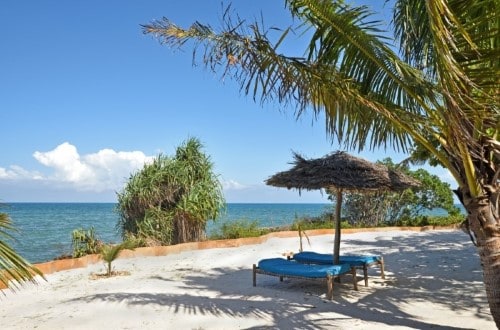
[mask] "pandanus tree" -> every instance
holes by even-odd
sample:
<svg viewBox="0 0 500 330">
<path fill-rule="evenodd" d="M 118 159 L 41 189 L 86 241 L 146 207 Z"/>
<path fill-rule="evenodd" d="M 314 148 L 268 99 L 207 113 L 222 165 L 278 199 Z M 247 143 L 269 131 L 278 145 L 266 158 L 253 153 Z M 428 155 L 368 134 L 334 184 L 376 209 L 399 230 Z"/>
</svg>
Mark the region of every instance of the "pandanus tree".
<svg viewBox="0 0 500 330">
<path fill-rule="evenodd" d="M 141 170 L 131 175 L 122 192 L 118 193 L 118 211 L 120 215 L 118 226 L 122 231 L 124 239 L 138 239 L 146 245 L 153 244 L 160 244 L 167 245 L 200 240 L 205 236 L 206 225 L 208 220 L 217 218 L 225 203 L 220 182 L 217 175 L 213 171 L 213 165 L 209 157 L 202 151 L 203 145 L 197 138 L 190 138 L 177 148 L 175 155 L 171 157 L 160 155 L 151 163 L 145 164 Z"/>
<path fill-rule="evenodd" d="M 498 0 L 430 0 L 426 1 L 394 0 L 392 26 L 384 27 L 365 6 L 351 6 L 342 1 L 322 0 L 287 0 L 286 7 L 301 24 L 285 28 L 276 36 L 273 29 L 265 30 L 257 23 L 247 24 L 226 10 L 221 29 L 217 31 L 210 26 L 198 22 L 184 29 L 165 18 L 143 26 L 143 31 L 154 36 L 169 47 L 178 48 L 193 40 L 194 60 L 201 58 L 205 66 L 224 76 L 234 76 L 244 93 L 264 102 L 271 100 L 292 107 L 298 116 L 307 110 L 326 114 L 326 132 L 350 149 L 392 147 L 400 151 L 411 152 L 449 169 L 458 184 L 457 193 L 467 212 L 465 225 L 477 247 L 483 269 L 485 287 L 491 311 L 496 323 L 500 327 L 500 252 L 499 181 L 500 165 L 499 119 L 500 9 Z M 292 29 L 308 29 L 301 36 L 307 39 L 303 57 L 288 56 L 280 51 L 282 42 L 289 41 Z M 395 38 L 388 38 L 392 31 Z"/>
</svg>

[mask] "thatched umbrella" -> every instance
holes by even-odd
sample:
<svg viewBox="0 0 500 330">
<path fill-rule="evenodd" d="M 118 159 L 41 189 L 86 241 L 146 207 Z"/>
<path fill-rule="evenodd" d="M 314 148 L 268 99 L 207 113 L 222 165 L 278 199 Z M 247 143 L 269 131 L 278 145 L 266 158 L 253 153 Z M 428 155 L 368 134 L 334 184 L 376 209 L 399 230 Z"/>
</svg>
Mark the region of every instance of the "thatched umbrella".
<svg viewBox="0 0 500 330">
<path fill-rule="evenodd" d="M 334 261 L 336 265 L 339 261 L 341 211 L 342 195 L 343 191 L 357 192 L 390 190 L 399 191 L 418 186 L 419 182 L 404 174 L 379 164 L 375 164 L 363 159 L 339 151 L 317 159 L 306 159 L 295 152 L 293 166 L 290 170 L 276 173 L 265 181 L 267 185 L 291 189 L 308 190 L 324 189 L 331 192 L 336 191 L 336 214 L 334 252 Z"/>
</svg>

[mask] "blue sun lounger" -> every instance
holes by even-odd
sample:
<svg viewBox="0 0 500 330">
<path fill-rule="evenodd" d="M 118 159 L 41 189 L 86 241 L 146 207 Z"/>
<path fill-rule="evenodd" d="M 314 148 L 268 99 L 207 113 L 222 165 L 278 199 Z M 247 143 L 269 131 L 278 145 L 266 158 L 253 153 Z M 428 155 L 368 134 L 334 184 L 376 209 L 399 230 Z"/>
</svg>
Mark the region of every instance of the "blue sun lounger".
<svg viewBox="0 0 500 330">
<path fill-rule="evenodd" d="M 368 286 L 368 278 L 367 269 L 369 266 L 376 265 L 380 266 L 381 277 L 385 280 L 384 268 L 384 264 L 383 257 L 379 256 L 369 255 L 366 256 L 362 255 L 347 255 L 339 257 L 340 264 L 348 264 L 353 267 L 363 269 L 365 284 L 365 286 Z M 308 264 L 331 265 L 333 264 L 333 254 L 325 254 L 307 251 L 295 253 L 291 259 L 301 263 Z"/>
<path fill-rule="evenodd" d="M 256 264 L 253 265 L 253 286 L 256 286 L 256 273 L 274 276 L 278 276 L 282 282 L 283 277 L 305 279 L 326 279 L 327 283 L 327 297 L 330 301 L 333 297 L 333 280 L 338 277 L 345 274 L 350 273 L 353 275 L 353 285 L 355 290 L 358 290 L 356 278 L 356 269 L 348 264 L 332 265 L 304 264 L 282 258 L 261 259 L 256 266 Z"/>
</svg>

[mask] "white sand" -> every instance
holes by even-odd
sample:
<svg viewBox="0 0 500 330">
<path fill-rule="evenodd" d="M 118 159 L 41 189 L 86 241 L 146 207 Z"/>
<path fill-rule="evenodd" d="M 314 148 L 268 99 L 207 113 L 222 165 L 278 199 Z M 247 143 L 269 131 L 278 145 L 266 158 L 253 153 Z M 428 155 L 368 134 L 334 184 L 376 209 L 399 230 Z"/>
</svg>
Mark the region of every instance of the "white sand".
<svg viewBox="0 0 500 330">
<path fill-rule="evenodd" d="M 5 291 L 6 296 L 0 298 L 0 329 L 279 329 L 495 329 L 486 299 L 482 278 L 482 270 L 475 248 L 463 232 L 447 230 L 420 232 L 398 231 L 345 234 L 342 238 L 341 253 L 383 254 L 386 264 L 386 280 L 381 280 L 377 268 L 370 268 L 370 284 L 367 288 L 359 275 L 359 291 L 354 291 L 348 275 L 341 283 L 335 285 L 333 301 L 326 300 L 326 284 L 322 281 L 306 281 L 290 278 L 281 283 L 276 277 L 257 274 L 257 287 L 252 286 L 252 264 L 262 258 L 277 257 L 287 251 L 298 251 L 299 238 L 273 238 L 262 244 L 231 248 L 199 250 L 160 257 L 120 259 L 113 263 L 116 271 L 129 271 L 131 275 L 93 280 L 89 275 L 104 272 L 103 264 L 47 275 L 48 281 L 36 286 L 29 286 L 16 293 Z M 330 253 L 333 242 L 332 235 L 310 236 L 311 244 L 305 249 Z"/>
</svg>

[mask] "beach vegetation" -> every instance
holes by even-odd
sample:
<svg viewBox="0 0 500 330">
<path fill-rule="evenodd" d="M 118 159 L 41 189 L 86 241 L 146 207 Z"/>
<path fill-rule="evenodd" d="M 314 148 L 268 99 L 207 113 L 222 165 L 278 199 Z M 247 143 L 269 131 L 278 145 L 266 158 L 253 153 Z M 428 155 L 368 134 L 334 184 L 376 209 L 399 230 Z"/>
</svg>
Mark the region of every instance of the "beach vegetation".
<svg viewBox="0 0 500 330">
<path fill-rule="evenodd" d="M 420 215 L 413 217 L 404 217 L 396 221 L 391 225 L 400 226 L 409 226 L 414 227 L 433 226 L 440 227 L 455 226 L 459 226 L 463 223 L 464 215 L 460 214 L 450 214 L 446 215 L 439 216 L 425 215 Z"/>
<path fill-rule="evenodd" d="M 8 241 L 13 239 L 12 233 L 16 231 L 16 230 L 12 223 L 10 216 L 6 213 L 0 213 L 0 283 L 6 287 L 15 290 L 21 285 L 27 283 L 37 283 L 37 276 L 44 278 L 43 273 L 20 255 L 8 244 Z"/>
<path fill-rule="evenodd" d="M 439 227 L 459 226 L 463 221 L 464 215 L 460 213 L 458 214 L 435 215 L 429 214 L 422 214 L 414 216 L 398 218 L 396 221 L 392 222 L 382 221 L 378 222 L 353 221 L 349 218 L 343 217 L 341 221 L 341 229 L 356 228 L 369 228 L 395 226 L 398 227 L 406 226 L 411 227 L 434 226 Z M 298 218 L 289 226 L 288 230 L 297 231 L 301 230 L 301 231 L 321 229 L 334 229 L 334 210 L 328 210 L 317 216 L 306 216 Z"/>
<path fill-rule="evenodd" d="M 125 241 L 120 244 L 105 244 L 101 246 L 101 249 L 99 254 L 101 259 L 105 262 L 106 266 L 106 276 L 110 278 L 113 274 L 112 268 L 112 264 L 118 257 L 121 251 L 125 249 L 134 249 L 133 242 L 129 241 Z"/>
<path fill-rule="evenodd" d="M 245 220 L 238 220 L 227 222 L 222 224 L 210 235 L 210 239 L 232 239 L 250 237 L 256 237 L 264 235 L 277 230 L 272 228 L 263 228 L 259 226 L 259 222 L 257 220 L 253 220 L 255 221 L 243 219 Z"/>
<path fill-rule="evenodd" d="M 258 220 L 252 220 L 244 219 L 225 222 L 216 228 L 209 236 L 209 240 L 229 239 L 233 239 L 249 237 L 257 237 L 274 232 L 285 231 L 297 231 L 300 239 L 300 247 L 302 247 L 302 242 L 304 237 L 309 241 L 307 231 L 321 229 L 334 229 L 334 215 L 333 211 L 326 211 L 317 216 L 307 216 L 297 217 L 291 225 L 275 227 L 260 227 Z M 393 222 L 382 221 L 375 223 L 366 223 L 362 221 L 352 221 L 344 217 L 341 222 L 341 229 L 358 228 L 364 228 L 385 227 L 392 226 L 401 227 L 405 226 L 410 227 L 421 227 L 425 226 L 446 227 L 454 226 L 458 227 L 463 221 L 464 214 L 455 214 L 439 215 L 423 214 L 415 216 L 400 218 Z"/>
<path fill-rule="evenodd" d="M 299 230 L 303 231 L 317 229 L 332 229 L 334 224 L 334 216 L 333 211 L 325 211 L 320 215 L 315 217 L 309 216 L 300 217 L 295 219 L 295 220 L 290 227 L 290 230 L 299 231 Z M 345 226 L 345 221 L 341 221 L 341 226 Z"/>
<path fill-rule="evenodd" d="M 352 228 L 369 228 L 395 226 L 398 227 L 407 226 L 412 227 L 433 226 L 440 227 L 459 226 L 463 221 L 464 214 L 433 215 L 424 214 L 413 217 L 406 217 L 398 219 L 394 222 L 389 223 L 384 221 L 375 223 L 367 224 L 362 221 L 352 221 L 349 219 L 343 218 L 341 222 L 341 228 L 345 229 Z M 302 230 L 325 229 L 332 229 L 334 225 L 333 217 L 334 217 L 333 211 L 328 211 L 316 217 L 305 217 L 297 220 L 291 225 L 290 230 L 298 230 L 299 226 Z"/>
<path fill-rule="evenodd" d="M 209 219 L 215 220 L 223 209 L 225 202 L 222 191 L 222 187 L 217 175 L 213 171 L 213 165 L 209 157 L 202 151 L 203 145 L 197 138 L 190 138 L 176 149 L 175 155 L 169 156 L 160 154 L 151 163 L 145 164 L 141 170 L 131 175 L 124 189 L 118 193 L 118 205 L 117 209 L 120 216 L 118 226 L 122 233 L 123 238 L 132 238 L 147 245 L 168 245 L 205 239 L 206 224 Z"/>
<path fill-rule="evenodd" d="M 103 246 L 103 241 L 99 239 L 96 232 L 94 227 L 90 227 L 88 230 L 81 228 L 73 230 L 71 235 L 72 237 L 72 258 L 78 258 L 90 254 L 96 254 L 100 252 Z"/>
<path fill-rule="evenodd" d="M 307 112 L 325 116 L 326 130 L 333 140 L 351 150 L 388 148 L 418 156 L 420 160 L 447 168 L 457 183 L 456 193 L 467 213 L 463 228 L 477 247 L 484 273 L 483 277 L 490 309 L 497 326 L 500 327 L 500 205 L 500 123 L 498 71 L 500 4 L 498 0 L 469 1 L 453 0 L 422 1 L 400 0 L 385 3 L 393 9 L 392 25 L 386 27 L 387 22 L 378 19 L 368 7 L 351 4 L 341 0 L 286 0 L 285 5 L 295 19 L 296 26 L 266 29 L 262 22 L 245 22 L 229 10 L 224 11 L 221 29 L 215 30 L 209 25 L 196 22 L 187 28 L 181 28 L 165 18 L 143 26 L 144 33 L 153 34 L 164 44 L 174 48 L 186 46 L 191 41 L 194 48 L 193 61 L 201 60 L 205 66 L 225 77 L 232 77 L 241 85 L 241 92 L 263 102 L 274 102 L 293 109 L 297 118 Z M 305 46 L 303 56 L 283 53 L 283 44 L 289 52 L 292 42 Z"/>
<path fill-rule="evenodd" d="M 342 207 L 344 216 L 343 218 L 353 225 L 357 224 L 363 226 L 394 225 L 404 223 L 415 223 L 416 218 L 425 219 L 424 212 L 428 213 L 433 210 L 440 209 L 449 214 L 458 217 L 461 211 L 455 206 L 453 198 L 453 193 L 449 184 L 441 181 L 439 177 L 431 174 L 424 169 L 410 170 L 407 163 L 397 165 L 393 163 L 392 159 L 387 158 L 376 163 L 380 163 L 392 169 L 396 169 L 414 178 L 420 182 L 420 186 L 400 192 L 381 191 L 369 193 L 357 193 L 353 192 L 345 193 Z"/>
</svg>

